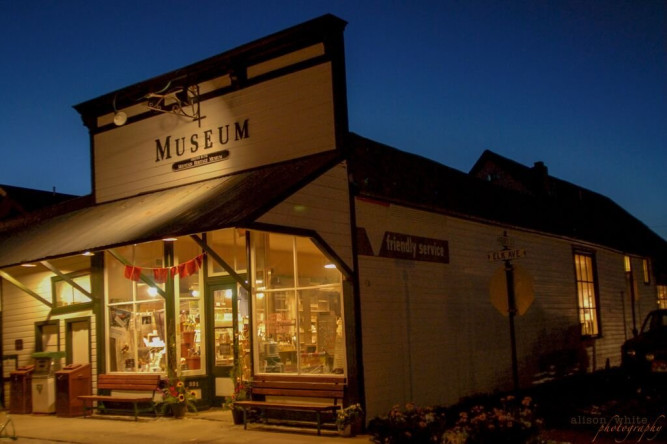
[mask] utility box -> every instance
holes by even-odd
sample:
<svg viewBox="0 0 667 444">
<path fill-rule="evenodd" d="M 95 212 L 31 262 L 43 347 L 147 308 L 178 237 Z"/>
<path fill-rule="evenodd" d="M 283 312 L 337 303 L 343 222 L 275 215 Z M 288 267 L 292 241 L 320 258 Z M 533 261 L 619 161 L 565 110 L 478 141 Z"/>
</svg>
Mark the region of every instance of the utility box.
<svg viewBox="0 0 667 444">
<path fill-rule="evenodd" d="M 55 413 L 55 372 L 61 368 L 61 359 L 66 356 L 64 352 L 38 352 L 31 354 L 35 361 L 35 368 L 32 378 L 32 413 Z"/>
<path fill-rule="evenodd" d="M 77 396 L 92 394 L 92 377 L 90 364 L 70 364 L 55 373 L 56 381 L 56 415 L 60 417 L 84 416 L 83 402 Z"/>
<path fill-rule="evenodd" d="M 10 414 L 27 414 L 32 413 L 32 375 L 34 368 L 33 364 L 28 366 L 21 367 L 10 373 Z"/>
</svg>

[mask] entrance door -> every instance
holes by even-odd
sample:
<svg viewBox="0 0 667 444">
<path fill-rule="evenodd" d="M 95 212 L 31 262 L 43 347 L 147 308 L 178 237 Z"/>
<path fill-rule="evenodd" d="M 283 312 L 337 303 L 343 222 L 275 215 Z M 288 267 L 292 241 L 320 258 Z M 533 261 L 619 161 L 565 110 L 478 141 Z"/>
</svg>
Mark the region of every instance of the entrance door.
<svg viewBox="0 0 667 444">
<path fill-rule="evenodd" d="M 248 299 L 245 290 L 239 290 L 238 285 L 234 280 L 230 279 L 208 285 L 210 295 L 208 299 L 212 305 L 213 317 L 211 353 L 213 366 L 211 372 L 215 380 L 215 394 L 219 401 L 233 394 L 234 383 L 231 378 L 237 363 L 236 369 L 242 369 L 242 363 L 243 359 L 239 359 L 239 338 L 241 338 L 241 344 L 245 344 L 244 326 L 248 316 Z"/>
<path fill-rule="evenodd" d="M 66 347 L 67 363 L 90 363 L 91 352 L 90 333 L 90 321 L 87 317 L 80 319 L 76 319 L 68 320 L 66 326 Z"/>
</svg>

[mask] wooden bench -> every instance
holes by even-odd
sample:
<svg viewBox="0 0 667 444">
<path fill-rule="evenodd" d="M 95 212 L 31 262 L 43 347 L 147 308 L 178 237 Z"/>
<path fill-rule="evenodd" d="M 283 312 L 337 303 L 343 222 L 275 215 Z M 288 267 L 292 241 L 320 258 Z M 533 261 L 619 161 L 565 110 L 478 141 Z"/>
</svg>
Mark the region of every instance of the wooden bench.
<svg viewBox="0 0 667 444">
<path fill-rule="evenodd" d="M 115 408 L 109 408 L 104 403 L 132 404 L 135 421 L 137 420 L 139 412 L 153 412 L 157 415 L 156 405 L 154 401 L 155 392 L 160 390 L 160 375 L 156 374 L 99 374 L 97 386 L 98 395 L 81 395 L 77 398 L 83 401 L 84 417 L 87 411 L 97 409 L 101 411 L 128 411 Z M 149 408 L 140 409 L 139 404 L 149 404 Z M 97 406 L 92 405 L 96 400 Z M 99 394 L 103 392 L 109 394 Z"/>
<path fill-rule="evenodd" d="M 248 413 L 249 409 L 266 410 L 283 410 L 309 412 L 315 413 L 317 425 L 317 434 L 321 435 L 322 413 L 330 411 L 333 416 L 341 408 L 346 384 L 346 379 L 341 377 L 315 376 L 303 376 L 277 375 L 267 375 L 255 376 L 251 383 L 251 391 L 253 399 L 234 402 L 234 406 L 243 409 L 244 429 L 247 429 Z"/>
</svg>

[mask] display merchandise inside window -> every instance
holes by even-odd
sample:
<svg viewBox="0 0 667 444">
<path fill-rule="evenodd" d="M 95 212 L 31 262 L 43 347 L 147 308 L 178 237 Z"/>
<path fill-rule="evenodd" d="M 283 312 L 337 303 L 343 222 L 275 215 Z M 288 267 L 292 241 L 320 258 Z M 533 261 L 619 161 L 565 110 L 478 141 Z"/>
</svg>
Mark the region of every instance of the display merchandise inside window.
<svg viewBox="0 0 667 444">
<path fill-rule="evenodd" d="M 333 374 L 343 374 L 345 370 L 345 349 L 342 308 L 342 276 L 335 266 L 317 247 L 309 238 L 272 233 L 252 232 L 252 253 L 255 261 L 254 292 L 254 309 L 255 359 L 256 373 Z"/>
<path fill-rule="evenodd" d="M 163 251 L 162 242 L 149 243 L 118 248 L 106 253 L 107 311 L 108 339 L 108 371 L 113 372 L 166 372 L 166 326 L 164 298 L 160 294 L 164 289 L 164 285 L 156 282 L 148 283 L 140 279 L 140 274 L 163 266 Z"/>
<path fill-rule="evenodd" d="M 200 270 L 203 259 L 200 248 L 190 237 L 180 237 L 174 242 L 175 264 L 179 272 L 174 276 L 177 300 L 178 338 L 179 364 L 180 370 L 195 373 L 203 372 L 205 357 L 205 342 L 203 292 L 203 281 Z"/>
</svg>

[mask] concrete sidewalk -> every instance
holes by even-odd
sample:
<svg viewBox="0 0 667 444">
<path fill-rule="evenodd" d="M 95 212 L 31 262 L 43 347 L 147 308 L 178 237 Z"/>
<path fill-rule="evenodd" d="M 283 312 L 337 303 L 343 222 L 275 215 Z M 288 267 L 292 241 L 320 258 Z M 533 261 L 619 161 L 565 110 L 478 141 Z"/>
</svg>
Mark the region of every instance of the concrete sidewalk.
<svg viewBox="0 0 667 444">
<path fill-rule="evenodd" d="M 135 422 L 132 417 L 98 416 L 90 418 L 63 418 L 52 415 L 24 414 L 14 414 L 10 415 L 18 439 L 13 442 L 30 444 L 51 443 L 129 444 L 173 443 L 213 443 L 236 444 L 254 443 L 263 444 L 305 444 L 314 443 L 323 444 L 362 443 L 366 444 L 370 442 L 368 436 L 359 436 L 352 438 L 341 438 L 334 430 L 323 430 L 321 436 L 317 436 L 315 428 L 302 428 L 256 424 L 250 424 L 245 431 L 242 425 L 234 425 L 229 411 L 218 409 L 213 409 L 193 414 L 188 414 L 183 420 L 164 417 L 152 418 L 144 417 Z"/>
</svg>

